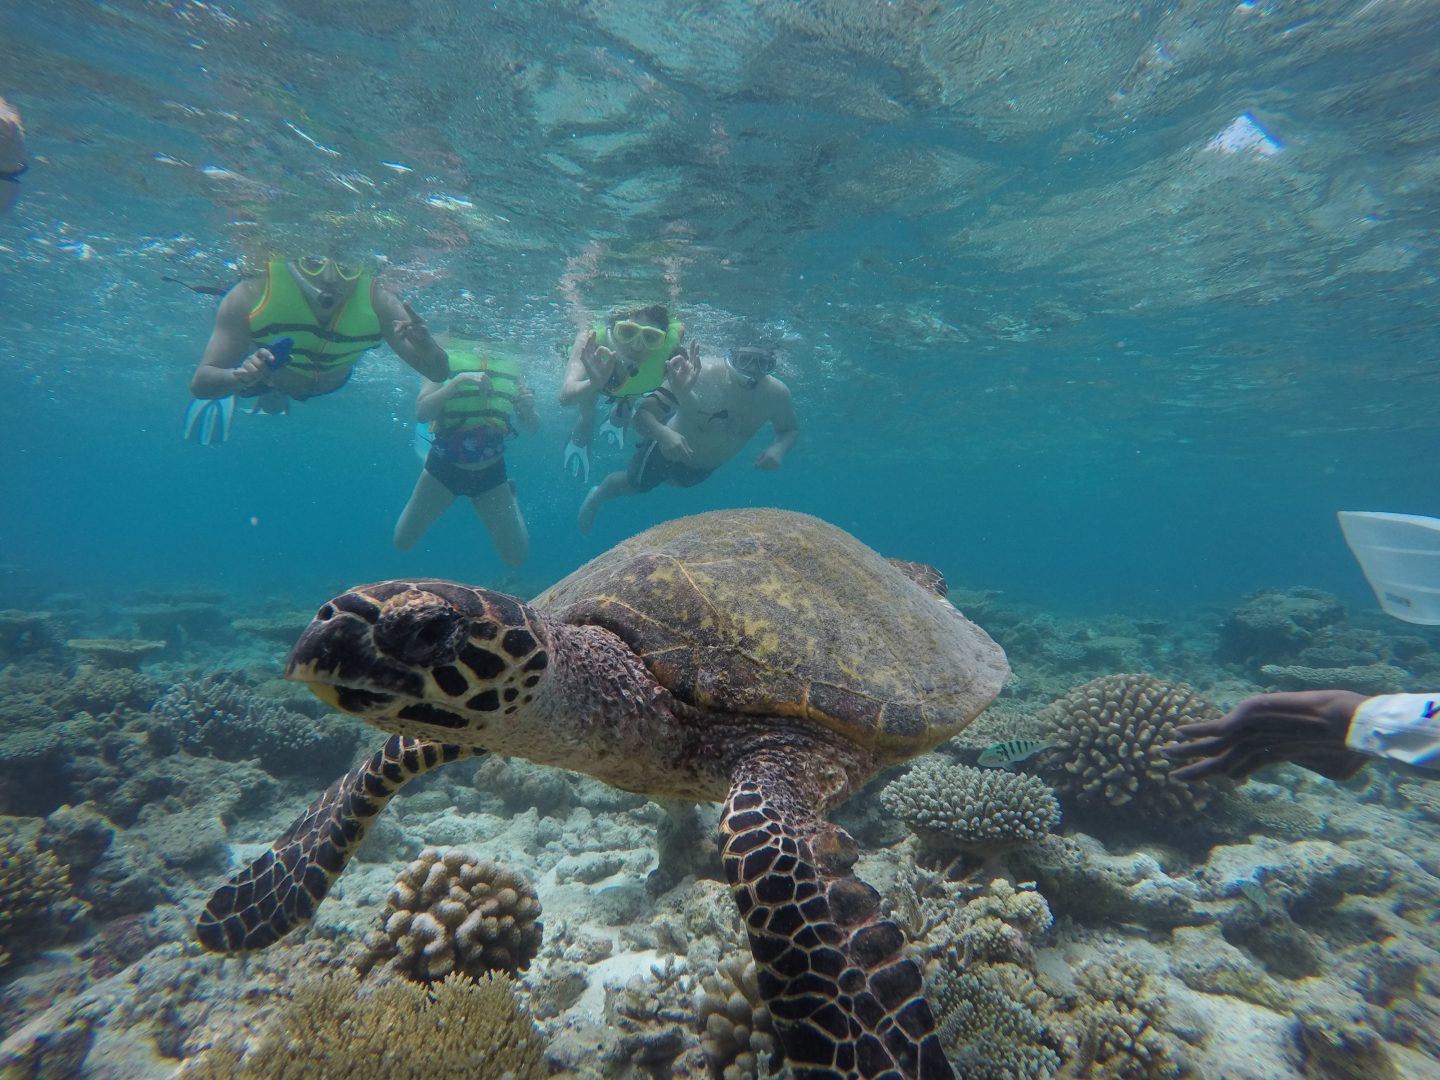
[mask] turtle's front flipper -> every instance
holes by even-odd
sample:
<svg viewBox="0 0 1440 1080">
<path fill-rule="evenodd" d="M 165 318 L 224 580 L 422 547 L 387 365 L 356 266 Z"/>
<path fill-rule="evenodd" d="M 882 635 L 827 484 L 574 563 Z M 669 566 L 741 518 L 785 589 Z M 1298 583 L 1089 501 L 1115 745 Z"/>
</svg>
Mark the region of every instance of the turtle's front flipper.
<svg viewBox="0 0 1440 1080">
<path fill-rule="evenodd" d="M 484 753 L 480 750 L 393 735 L 371 758 L 336 781 L 260 856 L 213 893 L 197 923 L 197 939 L 208 950 L 221 953 L 251 951 L 267 947 L 294 928 L 310 920 L 373 821 L 406 783 L 442 764 Z"/>
<path fill-rule="evenodd" d="M 878 893 L 849 872 L 857 851 L 849 835 L 819 817 L 778 756 L 750 758 L 736 769 L 721 821 L 722 858 L 759 970 L 759 983 L 791 1066 L 800 1080 L 847 1078 L 898 1080 L 951 1080 L 953 1073 L 943 1053 L 916 963 L 902 956 L 903 935 L 895 924 L 880 917 Z"/>
</svg>

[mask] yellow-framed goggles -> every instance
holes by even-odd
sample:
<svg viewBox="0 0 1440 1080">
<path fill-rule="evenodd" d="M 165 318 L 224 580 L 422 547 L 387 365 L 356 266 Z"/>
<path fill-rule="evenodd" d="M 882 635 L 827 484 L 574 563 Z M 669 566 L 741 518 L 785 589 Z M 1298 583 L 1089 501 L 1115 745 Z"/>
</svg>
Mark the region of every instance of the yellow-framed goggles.
<svg viewBox="0 0 1440 1080">
<path fill-rule="evenodd" d="M 618 320 L 613 324 L 611 332 L 616 343 L 628 347 L 638 344 L 647 351 L 656 348 L 662 344 L 666 337 L 666 331 L 657 327 L 636 322 L 632 320 Z"/>
<path fill-rule="evenodd" d="M 356 281 L 362 272 L 362 268 L 351 264 L 342 262 L 326 257 L 307 256 L 296 259 L 296 265 L 300 271 L 308 277 L 317 278 L 323 276 L 328 268 L 333 267 L 337 277 L 345 281 Z"/>
</svg>

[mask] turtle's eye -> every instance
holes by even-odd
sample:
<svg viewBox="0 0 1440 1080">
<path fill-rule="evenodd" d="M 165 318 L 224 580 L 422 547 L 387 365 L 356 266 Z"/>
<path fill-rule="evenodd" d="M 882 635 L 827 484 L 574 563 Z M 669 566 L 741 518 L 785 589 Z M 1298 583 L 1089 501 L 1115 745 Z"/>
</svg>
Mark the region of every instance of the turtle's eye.
<svg viewBox="0 0 1440 1080">
<path fill-rule="evenodd" d="M 411 604 L 384 613 L 374 627 L 374 640 L 378 648 L 393 659 L 409 665 L 433 666 L 451 661 L 464 634 L 464 622 L 448 603 Z"/>
</svg>

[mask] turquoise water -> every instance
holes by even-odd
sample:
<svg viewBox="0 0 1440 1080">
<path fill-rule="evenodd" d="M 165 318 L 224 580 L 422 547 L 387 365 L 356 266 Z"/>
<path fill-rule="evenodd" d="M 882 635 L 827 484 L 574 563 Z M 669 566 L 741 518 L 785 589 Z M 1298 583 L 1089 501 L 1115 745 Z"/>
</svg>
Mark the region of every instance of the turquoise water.
<svg viewBox="0 0 1440 1080">
<path fill-rule="evenodd" d="M 26 116 L 34 162 L 16 211 L 0 224 L 6 333 L 0 343 L 8 504 L 0 545 L 17 589 L 184 580 L 315 597 L 336 583 L 422 573 L 490 581 L 501 569 L 481 530 L 457 508 L 409 555 L 390 552 L 387 538 L 416 474 L 407 422 L 418 379 L 383 348 L 364 361 L 352 386 L 281 419 L 240 417 L 231 445 L 201 450 L 178 439 L 187 381 L 207 337 L 214 302 L 160 279 L 226 284 L 240 261 L 328 242 L 381 262 L 387 279 L 432 322 L 525 344 L 545 429 L 510 450 L 534 545 L 528 575 L 543 583 L 647 523 L 711 506 L 774 504 L 815 511 L 889 553 L 941 563 L 955 581 L 1074 609 L 1168 609 L 1302 581 L 1371 604 L 1332 516 L 1338 508 L 1440 513 L 1434 475 L 1440 425 L 1435 288 L 1436 29 L 1419 8 L 1385 3 L 1191 5 L 659 4 L 187 4 L 12 4 L 4 15 L 0 89 Z M 746 453 L 701 487 L 612 504 L 589 539 L 572 522 L 583 490 L 558 464 L 570 417 L 553 400 L 576 319 L 633 295 L 670 298 L 702 347 L 718 352 L 752 333 L 785 340 L 779 373 L 793 389 L 803 438 L 780 473 L 753 473 Z M 1244 113 L 1263 135 L 1215 142 Z"/>
<path fill-rule="evenodd" d="M 1282 765 L 1237 788 L 1180 788 L 1164 777 L 1175 722 L 1217 716 L 1253 692 L 1326 686 L 1428 693 L 1440 678 L 1440 631 L 1384 617 L 1336 523 L 1340 509 L 1440 516 L 1440 24 L 1432 4 L 1382 0 L 1250 3 L 874 0 L 235 0 L 18 0 L 0 5 L 0 94 L 25 116 L 30 162 L 0 246 L 0 1069 L 7 1077 L 168 1078 L 247 1049 L 312 974 L 351 967 L 401 873 L 423 879 L 450 844 L 497 859 L 544 902 L 543 947 L 521 979 L 548 1062 L 536 1077 L 762 1076 L 769 1019 L 714 846 L 718 810 L 670 807 L 519 758 L 466 759 L 419 781 L 383 816 L 308 930 L 239 964 L 203 953 L 194 936 L 207 896 L 263 853 L 318 793 L 384 738 L 277 677 L 307 614 L 350 584 L 438 576 L 530 596 L 631 534 L 679 514 L 774 505 L 825 517 L 886 555 L 936 564 L 960 607 L 1005 647 L 1013 674 L 996 705 L 930 755 L 914 821 L 880 804 L 886 771 L 840 811 L 925 977 L 948 1055 L 969 1080 L 1062 1074 L 1286 1080 L 1345 1075 L 1440 1078 L 1440 807 L 1432 774 L 1383 761 L 1343 785 Z M 405 554 L 390 539 L 419 471 L 413 419 L 420 378 L 385 346 L 365 356 L 348 386 L 277 417 L 239 414 L 225 446 L 185 443 L 181 421 L 218 301 L 183 286 L 227 287 L 275 255 L 341 251 L 375 272 L 440 331 L 511 344 L 522 357 L 542 423 L 505 453 L 532 539 L 527 564 L 508 570 L 462 501 Z M 561 468 L 573 414 L 556 400 L 573 336 L 614 303 L 665 301 L 706 355 L 772 341 L 800 423 L 800 440 L 778 472 L 751 469 L 768 430 L 702 484 L 609 503 L 589 536 L 575 521 L 586 487 Z M 1033 836 L 925 846 L 1007 813 L 1004 772 L 962 779 L 987 746 L 1017 738 L 1045 743 L 1026 763 L 1060 798 Z M 834 639 L 911 666 L 920 652 L 842 611 Z M 548 722 L 584 698 L 559 660 L 539 692 Z M 528 757 L 588 769 L 562 719 Z M 456 1075 L 443 1038 L 414 1056 L 423 1075 Z M 109 637 L 167 638 L 142 660 L 114 659 Z M 595 439 L 593 480 L 629 459 Z M 370 1012 L 329 1048 L 342 1057 Z"/>
</svg>

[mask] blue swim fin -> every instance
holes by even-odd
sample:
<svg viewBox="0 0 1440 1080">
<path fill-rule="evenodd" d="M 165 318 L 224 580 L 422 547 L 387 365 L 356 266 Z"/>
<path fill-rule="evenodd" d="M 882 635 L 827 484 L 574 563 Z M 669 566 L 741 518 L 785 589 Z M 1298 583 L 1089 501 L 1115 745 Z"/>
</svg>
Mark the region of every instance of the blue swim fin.
<svg viewBox="0 0 1440 1080">
<path fill-rule="evenodd" d="M 220 445 L 227 441 L 236 405 L 235 397 L 231 396 L 218 399 L 193 399 L 186 410 L 183 433 L 184 440 L 201 445 Z"/>
</svg>

